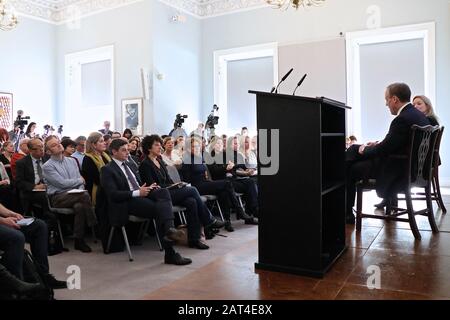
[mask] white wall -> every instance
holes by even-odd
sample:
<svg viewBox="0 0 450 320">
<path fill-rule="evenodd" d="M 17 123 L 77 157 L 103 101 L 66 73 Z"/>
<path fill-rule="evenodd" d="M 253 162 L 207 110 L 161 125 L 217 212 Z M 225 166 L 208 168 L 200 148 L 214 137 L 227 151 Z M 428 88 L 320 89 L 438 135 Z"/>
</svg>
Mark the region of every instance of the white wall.
<svg viewBox="0 0 450 320">
<path fill-rule="evenodd" d="M 269 91 L 273 84 L 273 57 L 260 58 L 230 61 L 227 63 L 228 67 L 227 75 L 228 85 L 228 104 L 227 108 L 228 118 L 228 133 L 229 135 L 241 132 L 241 128 L 245 126 L 249 129 L 251 133 L 256 132 L 256 96 L 248 93 L 249 90 L 264 91 Z"/>
<path fill-rule="evenodd" d="M 197 128 L 198 121 L 206 121 L 206 114 L 201 114 L 201 72 L 202 55 L 201 48 L 201 22 L 197 19 L 187 15 L 186 23 L 174 23 L 169 19 L 178 11 L 154 0 L 153 7 L 152 23 L 153 35 L 153 53 L 154 75 L 153 79 L 155 115 L 154 132 L 161 134 L 168 134 L 173 127 L 176 114 L 180 113 L 188 115 L 183 127 L 188 133 Z M 155 77 L 159 72 L 164 77 L 161 81 Z"/>
<path fill-rule="evenodd" d="M 13 93 L 14 103 L 14 119 L 19 108 L 23 110 L 25 114 L 31 117 L 31 121 L 38 122 L 37 132 L 43 132 L 43 126 L 46 124 L 55 124 L 54 111 L 56 107 L 55 100 L 56 95 L 55 84 L 55 31 L 53 25 L 24 17 L 20 17 L 20 24 L 13 30 L 6 32 L 0 30 L 0 92 L 8 92 Z"/>
<path fill-rule="evenodd" d="M 450 80 L 450 7 L 448 0 L 435 0 L 426 2 L 419 0 L 331 0 L 326 2 L 324 6 L 305 10 L 291 10 L 284 11 L 267 8 L 243 12 L 231 15 L 226 15 L 204 20 L 202 29 L 203 39 L 203 68 L 202 72 L 203 96 L 204 113 L 214 103 L 213 78 L 213 51 L 277 41 L 281 45 L 302 42 L 339 38 L 339 32 L 347 32 L 367 29 L 367 22 L 369 15 L 366 10 L 373 5 L 379 5 L 381 12 L 381 27 L 386 27 L 413 24 L 432 21 L 436 22 L 437 97 L 436 105 L 438 114 L 445 126 L 450 124 L 450 110 L 447 106 L 450 99 L 450 91 L 448 87 Z M 443 177 L 450 177 L 450 140 L 444 137 L 442 152 L 443 163 L 441 172 Z"/>
<path fill-rule="evenodd" d="M 65 118 L 64 66 L 65 54 L 86 50 L 108 45 L 114 45 L 115 71 L 115 110 L 114 129 L 122 130 L 121 125 L 121 99 L 143 97 L 140 72 L 141 66 L 152 70 L 152 1 L 142 1 L 134 4 L 91 16 L 81 20 L 79 29 L 72 29 L 65 25 L 57 26 L 57 62 L 58 100 L 57 117 L 62 121 L 71 121 Z M 152 126 L 153 112 L 151 100 L 145 100 L 144 105 L 144 132 L 149 131 Z M 98 125 L 91 131 L 96 131 L 102 127 L 103 121 L 113 119 L 98 119 Z M 90 132 L 81 132 L 77 133 L 86 135 Z"/>
</svg>

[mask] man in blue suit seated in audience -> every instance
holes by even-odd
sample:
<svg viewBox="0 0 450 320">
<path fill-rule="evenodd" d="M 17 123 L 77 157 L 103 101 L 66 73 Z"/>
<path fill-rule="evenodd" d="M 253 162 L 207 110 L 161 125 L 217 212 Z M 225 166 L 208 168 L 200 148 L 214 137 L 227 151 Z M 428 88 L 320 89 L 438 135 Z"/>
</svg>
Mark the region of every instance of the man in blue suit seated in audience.
<svg viewBox="0 0 450 320">
<path fill-rule="evenodd" d="M 410 103 L 411 97 L 411 91 L 408 85 L 401 83 L 395 83 L 388 86 L 385 93 L 386 107 L 387 105 L 392 115 L 397 116 L 392 122 L 388 133 L 382 142 L 373 142 L 362 145 L 353 145 L 346 151 L 347 163 L 347 197 L 346 220 L 347 224 L 355 224 L 355 218 L 352 211 L 354 205 L 356 190 L 355 184 L 361 180 L 376 179 L 376 190 L 379 197 L 384 198 L 395 204 L 396 198 L 395 192 L 393 189 L 397 182 L 404 177 L 406 163 L 404 159 L 396 159 L 388 156 L 393 155 L 407 155 L 411 129 L 413 125 L 425 126 L 430 125 L 429 121 L 424 114 L 419 111 Z"/>
<path fill-rule="evenodd" d="M 116 139 L 111 142 L 110 149 L 113 160 L 101 169 L 101 185 L 108 199 L 108 209 L 111 225 L 116 226 L 124 226 L 128 221 L 129 214 L 143 218 L 156 219 L 157 227 L 165 252 L 165 256 L 164 260 L 166 264 L 183 265 L 191 264 L 192 260 L 188 258 L 183 257 L 173 249 L 173 243 L 182 236 L 183 231 L 174 228 L 174 217 L 172 209 L 172 203 L 169 191 L 166 189 L 161 189 L 156 183 L 149 186 L 142 184 L 138 173 L 132 171 L 126 162 L 129 154 L 127 142 L 120 139 Z"/>
</svg>

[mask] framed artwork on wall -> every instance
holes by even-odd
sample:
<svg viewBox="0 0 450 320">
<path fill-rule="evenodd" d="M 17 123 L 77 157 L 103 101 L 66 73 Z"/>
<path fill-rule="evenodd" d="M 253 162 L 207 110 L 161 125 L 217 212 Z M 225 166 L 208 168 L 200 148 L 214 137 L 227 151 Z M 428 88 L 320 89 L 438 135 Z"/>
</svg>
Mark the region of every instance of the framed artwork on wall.
<svg viewBox="0 0 450 320">
<path fill-rule="evenodd" d="M 0 127 L 5 129 L 9 131 L 10 130 L 12 130 L 13 124 L 13 94 L 11 93 L 0 92 Z"/>
<path fill-rule="evenodd" d="M 122 130 L 129 128 L 133 133 L 133 135 L 142 136 L 143 134 L 143 98 L 130 98 L 128 99 L 122 99 Z"/>
</svg>

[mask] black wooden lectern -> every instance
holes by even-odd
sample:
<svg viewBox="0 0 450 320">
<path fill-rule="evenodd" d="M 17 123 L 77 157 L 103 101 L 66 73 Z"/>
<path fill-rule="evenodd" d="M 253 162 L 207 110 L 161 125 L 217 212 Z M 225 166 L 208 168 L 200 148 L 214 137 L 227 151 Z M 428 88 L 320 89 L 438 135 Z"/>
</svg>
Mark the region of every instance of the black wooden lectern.
<svg viewBox="0 0 450 320">
<path fill-rule="evenodd" d="M 258 183 L 259 187 L 259 261 L 255 264 L 255 268 L 317 277 L 321 278 L 346 249 L 345 240 L 345 205 L 346 201 L 345 178 L 346 108 L 345 104 L 324 98 L 313 98 L 249 91 L 257 96 L 257 130 L 268 129 L 268 150 L 276 150 L 273 143 L 279 143 L 279 169 L 275 175 L 263 175 L 262 168 L 268 165 L 261 162 L 261 153 L 259 159 Z M 270 141 L 270 131 L 279 128 L 279 141 Z M 263 150 L 260 137 L 258 141 L 258 152 Z"/>
</svg>

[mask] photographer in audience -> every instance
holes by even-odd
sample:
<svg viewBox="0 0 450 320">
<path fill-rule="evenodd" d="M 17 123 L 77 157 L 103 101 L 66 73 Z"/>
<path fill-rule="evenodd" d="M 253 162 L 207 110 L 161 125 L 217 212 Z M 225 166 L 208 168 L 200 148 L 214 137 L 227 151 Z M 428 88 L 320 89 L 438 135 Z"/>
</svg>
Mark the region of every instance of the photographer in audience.
<svg viewBox="0 0 450 320">
<path fill-rule="evenodd" d="M 84 252 L 91 252 L 91 248 L 85 243 L 84 239 L 85 223 L 91 228 L 97 223 L 95 214 L 93 210 L 90 197 L 88 193 L 84 191 L 85 180 L 81 175 L 77 163 L 75 159 L 63 156 L 64 149 L 59 140 L 56 136 L 48 136 L 45 141 L 45 146 L 51 157 L 42 167 L 43 176 L 47 187 L 47 192 L 54 207 L 59 208 L 71 208 L 75 211 L 74 227 L 75 249 Z"/>
<path fill-rule="evenodd" d="M 181 188 L 174 188 L 169 190 L 173 205 L 179 205 L 187 208 L 186 213 L 187 217 L 188 235 L 188 246 L 199 249 L 208 249 L 209 247 L 201 241 L 200 232 L 201 225 L 207 228 L 221 228 L 225 224 L 214 219 L 206 206 L 203 202 L 198 191 L 193 187 L 185 186 Z M 144 138 L 142 144 L 143 151 L 146 156 L 139 169 L 140 174 L 142 181 L 149 185 L 155 183 L 162 188 L 166 188 L 174 184 L 173 180 L 170 177 L 165 163 L 160 159 L 162 139 L 156 135 L 151 135 Z"/>
</svg>

